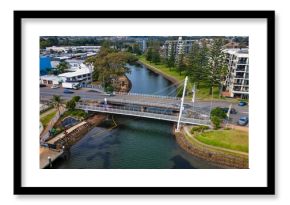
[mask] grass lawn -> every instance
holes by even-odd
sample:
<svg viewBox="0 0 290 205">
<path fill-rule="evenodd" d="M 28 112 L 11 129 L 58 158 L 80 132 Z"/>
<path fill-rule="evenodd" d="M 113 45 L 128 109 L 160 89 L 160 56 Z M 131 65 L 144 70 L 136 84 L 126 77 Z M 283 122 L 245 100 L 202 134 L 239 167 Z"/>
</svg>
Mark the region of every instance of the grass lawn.
<svg viewBox="0 0 290 205">
<path fill-rule="evenodd" d="M 166 65 L 165 65 L 161 63 L 159 64 L 155 64 L 150 62 L 145 59 L 145 56 L 139 56 L 139 61 L 145 64 L 151 65 L 152 66 L 156 68 L 160 71 L 166 75 L 170 76 L 174 78 L 178 81 L 180 82 L 184 80 L 185 78 L 185 74 L 183 73 L 182 72 L 180 76 L 180 73 L 174 68 L 169 69 Z M 197 99 L 202 100 L 210 100 L 212 99 L 212 95 L 209 92 L 209 87 L 203 83 L 201 83 L 197 89 L 196 96 Z M 213 87 L 213 99 L 224 100 L 228 101 L 232 101 L 236 102 L 238 100 L 234 99 L 230 99 L 220 98 L 219 95 L 219 89 L 216 85 L 216 87 Z M 192 89 L 193 84 L 190 82 L 189 82 L 187 88 L 190 92 Z M 191 98 L 193 96 L 188 96 L 188 98 Z"/>
<path fill-rule="evenodd" d="M 217 130 L 213 131 L 205 132 L 201 134 L 196 136 L 196 139 L 206 144 L 214 146 L 226 148 L 239 151 L 246 152 L 248 153 L 248 132 L 241 131 L 237 130 Z"/>
<path fill-rule="evenodd" d="M 40 118 L 41 123 L 43 124 L 43 127 L 46 127 L 47 125 L 51 120 L 56 115 L 57 111 L 54 111 L 48 114 L 43 117 Z"/>
<path fill-rule="evenodd" d="M 183 74 L 180 75 L 178 71 L 173 68 L 171 68 L 171 71 L 166 65 L 159 63 L 161 64 L 157 64 L 151 63 L 152 62 L 146 60 L 145 57 L 146 56 L 141 56 L 139 57 L 139 61 L 140 61 L 144 63 L 148 64 L 156 68 L 161 71 L 161 72 L 170 76 L 174 78 L 178 81 L 180 82 L 184 80 L 185 79 L 185 75 Z"/>
</svg>

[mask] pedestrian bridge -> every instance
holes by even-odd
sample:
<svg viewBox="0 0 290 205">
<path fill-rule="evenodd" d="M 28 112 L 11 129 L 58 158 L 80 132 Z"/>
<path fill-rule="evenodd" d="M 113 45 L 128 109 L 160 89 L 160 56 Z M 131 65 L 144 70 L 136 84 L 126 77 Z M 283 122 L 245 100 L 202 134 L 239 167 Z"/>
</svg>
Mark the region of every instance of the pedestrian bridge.
<svg viewBox="0 0 290 205">
<path fill-rule="evenodd" d="M 182 98 L 171 97 L 154 95 L 132 94 L 125 94 L 123 97 L 121 93 L 114 97 L 109 99 L 105 98 L 103 102 L 99 103 L 77 104 L 77 108 L 82 109 L 86 111 L 91 111 L 123 115 L 154 119 L 177 122 L 177 126 L 176 131 L 180 131 L 180 123 L 196 125 L 202 125 L 211 126 L 210 121 L 208 115 L 203 115 L 199 113 L 195 112 L 191 112 L 191 117 L 187 114 L 185 117 L 183 114 L 185 110 L 184 105 L 184 101 L 185 93 L 187 85 L 188 77 L 186 77 L 184 83 L 183 89 Z M 196 101 L 195 100 L 195 85 L 192 91 L 193 93 L 192 102 Z M 179 112 L 180 113 L 176 112 L 176 107 Z"/>
<path fill-rule="evenodd" d="M 168 109 L 164 110 L 160 109 L 156 110 L 148 109 L 144 109 L 143 107 L 129 106 L 122 106 L 104 105 L 98 104 L 92 105 L 80 103 L 78 103 L 76 107 L 76 108 L 81 109 L 86 111 L 90 111 L 106 113 L 131 116 L 146 118 L 155 119 L 174 122 L 178 122 L 178 113 L 176 113 L 168 112 Z M 181 116 L 180 121 L 180 123 L 196 125 L 203 125 L 210 126 L 210 121 L 208 116 L 204 115 L 200 115 L 196 114 L 195 117 L 191 117 Z"/>
</svg>

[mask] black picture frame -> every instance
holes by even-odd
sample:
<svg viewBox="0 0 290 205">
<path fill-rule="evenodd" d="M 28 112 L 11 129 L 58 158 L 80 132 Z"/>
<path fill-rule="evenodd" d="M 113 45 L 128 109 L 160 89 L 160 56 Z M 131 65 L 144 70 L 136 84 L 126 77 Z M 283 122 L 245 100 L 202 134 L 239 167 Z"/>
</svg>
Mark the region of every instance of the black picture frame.
<svg viewBox="0 0 290 205">
<path fill-rule="evenodd" d="M 40 194 L 44 195 L 51 194 L 57 195 L 61 194 L 70 195 L 89 195 L 109 195 L 107 194 L 121 195 L 125 194 L 130 195 L 201 195 L 208 194 L 217 195 L 222 194 L 233 195 L 239 195 L 243 194 L 252 195 L 271 195 L 275 194 L 275 108 L 275 11 L 14 11 L 14 195 L 36 195 Z M 26 187 L 22 186 L 22 161 L 21 159 L 22 153 L 21 149 L 22 137 L 21 129 L 22 125 L 21 119 L 22 115 L 21 105 L 23 92 L 21 92 L 22 76 L 23 71 L 21 66 L 22 58 L 21 50 L 22 46 L 21 37 L 22 19 L 32 19 L 79 18 L 79 19 L 88 18 L 184 18 L 224 19 L 228 18 L 235 19 L 267 19 L 267 82 L 271 82 L 267 88 L 267 137 L 267 187 Z"/>
</svg>

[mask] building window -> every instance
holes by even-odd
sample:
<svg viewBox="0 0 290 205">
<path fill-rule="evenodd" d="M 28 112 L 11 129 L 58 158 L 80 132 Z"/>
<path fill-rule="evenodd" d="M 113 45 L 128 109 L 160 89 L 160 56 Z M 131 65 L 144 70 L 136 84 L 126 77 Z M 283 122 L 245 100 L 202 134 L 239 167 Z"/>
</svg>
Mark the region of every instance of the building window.
<svg viewBox="0 0 290 205">
<path fill-rule="evenodd" d="M 239 71 L 245 71 L 246 65 L 237 65 L 237 66 L 236 70 Z"/>
<path fill-rule="evenodd" d="M 233 90 L 236 91 L 241 91 L 241 86 L 234 86 Z"/>
<path fill-rule="evenodd" d="M 236 76 L 234 77 L 239 78 L 244 78 L 244 73 L 242 72 L 236 72 Z"/>
<path fill-rule="evenodd" d="M 247 64 L 247 58 L 239 58 L 238 63 L 239 64 Z"/>
</svg>

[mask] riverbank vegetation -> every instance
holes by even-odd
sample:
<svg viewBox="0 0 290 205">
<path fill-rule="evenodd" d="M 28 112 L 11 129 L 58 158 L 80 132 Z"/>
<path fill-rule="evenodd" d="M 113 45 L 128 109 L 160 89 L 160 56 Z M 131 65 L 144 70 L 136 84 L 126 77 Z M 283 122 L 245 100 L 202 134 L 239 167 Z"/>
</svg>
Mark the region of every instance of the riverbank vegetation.
<svg viewBox="0 0 290 205">
<path fill-rule="evenodd" d="M 161 51 L 158 42 L 149 42 L 149 47 L 144 55 L 139 56 L 139 61 L 145 64 L 153 66 L 158 69 L 164 74 L 169 75 L 173 77 L 180 82 L 184 80 L 187 75 L 190 82 L 187 88 L 187 94 L 190 94 L 192 89 L 192 85 L 195 84 L 196 92 L 196 98 L 204 100 L 208 100 L 212 98 L 217 99 L 224 98 L 221 96 L 222 92 L 223 84 L 226 78 L 227 72 L 227 68 L 226 55 L 222 51 L 224 43 L 225 43 L 223 38 L 215 38 L 211 44 L 204 42 L 202 44 L 194 43 L 188 55 L 180 54 L 174 56 L 173 49 L 171 49 L 171 54 L 169 53 L 165 56 L 160 55 Z"/>
<path fill-rule="evenodd" d="M 117 87 L 117 83 L 114 82 L 118 81 L 119 77 L 124 76 L 125 74 L 130 72 L 130 70 L 125 66 L 128 62 L 130 64 L 135 62 L 139 59 L 136 56 L 131 53 L 122 51 L 119 51 L 108 46 L 104 45 L 105 46 L 102 46 L 98 54 L 95 56 L 89 58 L 84 62 L 87 64 L 91 64 L 94 66 L 93 77 L 93 81 L 99 81 L 105 89 L 106 91 L 110 92 L 115 91 Z"/>
</svg>

